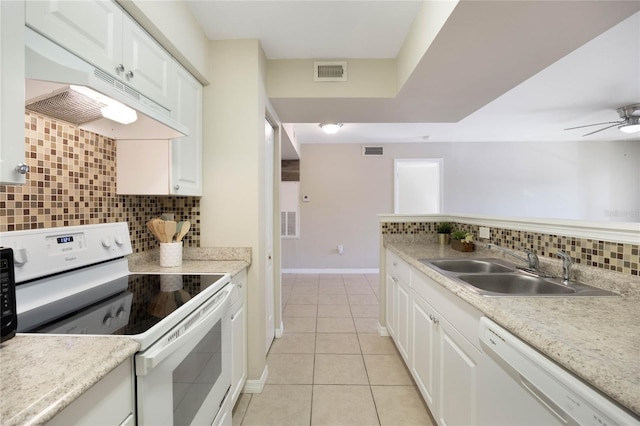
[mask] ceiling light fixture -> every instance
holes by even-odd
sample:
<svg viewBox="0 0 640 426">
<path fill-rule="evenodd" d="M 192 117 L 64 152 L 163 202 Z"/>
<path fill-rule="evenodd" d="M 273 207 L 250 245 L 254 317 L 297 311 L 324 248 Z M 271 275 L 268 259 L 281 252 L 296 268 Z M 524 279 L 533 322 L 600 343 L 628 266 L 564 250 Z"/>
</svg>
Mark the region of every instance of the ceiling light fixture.
<svg viewBox="0 0 640 426">
<path fill-rule="evenodd" d="M 630 117 L 625 124 L 619 126 L 619 130 L 625 133 L 633 133 L 640 132 L 640 117 Z"/>
<path fill-rule="evenodd" d="M 70 88 L 75 91 L 82 94 L 103 105 L 100 110 L 103 117 L 123 124 L 129 124 L 137 120 L 137 114 L 135 110 L 119 102 L 87 87 L 71 85 Z"/>
<path fill-rule="evenodd" d="M 319 124 L 320 128 L 326 133 L 331 135 L 337 133 L 343 125 L 343 123 L 323 123 Z"/>
</svg>

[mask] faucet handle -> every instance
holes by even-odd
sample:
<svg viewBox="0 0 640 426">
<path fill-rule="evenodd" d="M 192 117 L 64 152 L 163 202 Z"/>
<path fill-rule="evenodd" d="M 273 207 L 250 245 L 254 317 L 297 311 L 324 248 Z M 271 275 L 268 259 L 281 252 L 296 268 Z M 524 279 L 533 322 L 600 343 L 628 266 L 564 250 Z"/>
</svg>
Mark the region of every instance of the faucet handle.
<svg viewBox="0 0 640 426">
<path fill-rule="evenodd" d="M 539 268 L 539 260 L 537 255 L 532 250 L 528 249 L 523 250 L 527 253 L 527 257 L 529 262 L 529 267 L 537 271 Z"/>
<path fill-rule="evenodd" d="M 573 263 L 573 262 L 570 256 L 566 253 L 560 250 L 558 250 L 559 251 L 555 254 L 561 258 L 562 258 L 563 264 L 563 280 L 566 284 L 567 283 L 572 280 L 571 279 L 571 267 Z"/>
</svg>

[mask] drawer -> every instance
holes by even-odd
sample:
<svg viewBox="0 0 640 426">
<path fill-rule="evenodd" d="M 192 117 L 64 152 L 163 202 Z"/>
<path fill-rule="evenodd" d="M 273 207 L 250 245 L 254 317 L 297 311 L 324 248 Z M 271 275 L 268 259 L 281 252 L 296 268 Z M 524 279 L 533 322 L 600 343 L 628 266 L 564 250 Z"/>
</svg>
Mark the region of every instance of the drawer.
<svg viewBox="0 0 640 426">
<path fill-rule="evenodd" d="M 409 286 L 411 281 L 410 280 L 411 269 L 409 265 L 397 255 L 388 250 L 386 252 L 386 265 L 387 273 L 393 277 L 397 278 L 402 281 Z"/>
</svg>

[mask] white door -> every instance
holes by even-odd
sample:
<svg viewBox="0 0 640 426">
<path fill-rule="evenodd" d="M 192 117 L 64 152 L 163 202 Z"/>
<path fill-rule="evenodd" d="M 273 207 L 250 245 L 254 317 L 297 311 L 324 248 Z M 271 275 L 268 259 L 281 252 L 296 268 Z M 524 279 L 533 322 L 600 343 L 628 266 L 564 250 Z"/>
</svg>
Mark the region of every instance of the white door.
<svg viewBox="0 0 640 426">
<path fill-rule="evenodd" d="M 394 213 L 399 214 L 436 214 L 441 212 L 442 186 L 441 178 L 442 168 L 442 159 L 394 159 Z"/>
<path fill-rule="evenodd" d="M 274 177 L 273 175 L 274 167 L 274 130 L 271 124 L 265 119 L 265 189 L 265 208 L 266 212 L 265 217 L 266 223 L 264 228 L 266 233 L 265 237 L 266 245 L 266 264 L 264 278 L 265 285 L 266 321 L 266 352 L 268 352 L 275 335 L 274 312 L 274 293 L 273 270 L 273 188 Z"/>
</svg>

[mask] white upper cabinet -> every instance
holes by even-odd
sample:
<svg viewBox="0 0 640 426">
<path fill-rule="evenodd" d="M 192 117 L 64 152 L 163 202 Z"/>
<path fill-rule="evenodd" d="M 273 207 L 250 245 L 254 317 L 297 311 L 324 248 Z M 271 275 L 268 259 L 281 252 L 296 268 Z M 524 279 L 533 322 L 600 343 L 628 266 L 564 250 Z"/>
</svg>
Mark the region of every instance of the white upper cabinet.
<svg viewBox="0 0 640 426">
<path fill-rule="evenodd" d="M 128 85 L 171 111 L 174 96 L 171 92 L 170 80 L 173 74 L 173 59 L 161 46 L 130 18 L 113 1 L 97 0 L 73 1 L 47 0 L 31 0 L 26 2 L 26 22 L 29 26 L 80 57 Z"/>
<path fill-rule="evenodd" d="M 24 14 L 23 3 L 15 1 L 0 1 L 0 65 L 0 127 L 0 184 L 24 184 L 26 180 L 25 147 L 24 107 L 25 96 L 24 91 Z"/>
<path fill-rule="evenodd" d="M 122 63 L 124 67 L 123 73 L 125 82 L 170 110 L 174 110 L 174 93 L 170 90 L 174 87 L 172 80 L 175 74 L 173 58 L 135 22 L 127 17 L 123 21 L 123 48 Z"/>
<path fill-rule="evenodd" d="M 170 140 L 117 140 L 117 193 L 133 195 L 163 195 L 202 196 L 202 85 L 177 63 L 173 75 L 173 84 L 176 88 L 175 108 L 172 113 L 172 118 L 189 128 L 189 136 Z"/>
<path fill-rule="evenodd" d="M 202 195 L 202 101 L 203 89 L 201 84 L 188 72 L 176 64 L 176 80 L 175 84 L 176 90 L 176 106 L 171 117 L 189 128 L 190 132 L 188 136 L 171 140 L 171 184 L 170 193 L 174 195 L 187 195 L 198 196 Z"/>
</svg>

